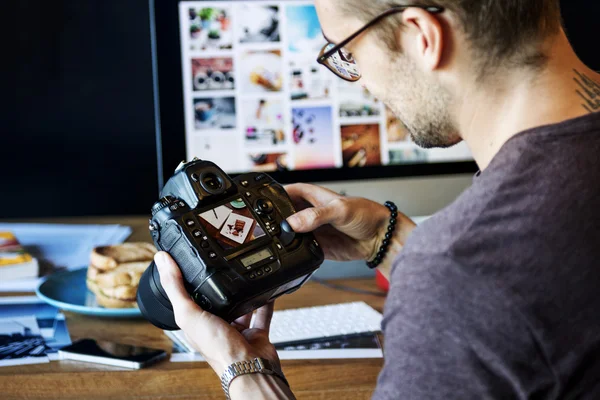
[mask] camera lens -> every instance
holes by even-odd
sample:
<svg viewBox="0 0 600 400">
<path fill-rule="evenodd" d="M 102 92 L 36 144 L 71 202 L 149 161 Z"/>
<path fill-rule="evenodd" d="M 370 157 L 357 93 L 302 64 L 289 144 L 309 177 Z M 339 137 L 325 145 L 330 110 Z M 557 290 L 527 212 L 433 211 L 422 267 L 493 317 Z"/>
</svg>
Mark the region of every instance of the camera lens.
<svg viewBox="0 0 600 400">
<path fill-rule="evenodd" d="M 203 174 L 201 180 L 202 185 L 209 193 L 213 193 L 219 191 L 223 186 L 223 179 L 218 176 L 214 173 L 210 172 L 209 173 Z"/>
</svg>

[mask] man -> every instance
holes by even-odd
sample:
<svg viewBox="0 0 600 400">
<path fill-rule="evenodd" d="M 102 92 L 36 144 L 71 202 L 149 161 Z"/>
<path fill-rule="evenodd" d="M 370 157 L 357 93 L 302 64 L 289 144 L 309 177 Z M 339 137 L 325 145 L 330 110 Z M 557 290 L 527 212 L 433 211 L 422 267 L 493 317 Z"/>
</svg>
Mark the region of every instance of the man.
<svg viewBox="0 0 600 400">
<path fill-rule="evenodd" d="M 326 39 L 336 45 L 374 19 L 374 24 L 346 44 L 337 58 L 356 65 L 356 74 L 337 72 L 360 82 L 392 109 L 408 128 L 414 141 L 424 147 L 447 147 L 465 139 L 481 171 L 470 188 L 451 205 L 418 227 L 399 214 L 396 232 L 379 269 L 391 278 L 391 288 L 384 311 L 385 363 L 373 398 L 378 399 L 600 399 L 600 185 L 600 113 L 600 77 L 578 60 L 562 29 L 557 0 L 434 0 L 415 6 L 392 8 L 387 0 L 317 0 L 317 9 Z M 339 260 L 361 259 L 373 260 L 385 234 L 390 216 L 389 209 L 364 199 L 345 198 L 320 187 L 293 184 L 286 189 L 299 204 L 310 205 L 288 220 L 296 232 L 316 231 L 328 258 Z M 259 356 L 277 363 L 276 352 L 267 340 L 272 304 L 258 311 L 254 328 L 249 329 L 247 316 L 230 325 L 198 308 L 183 291 L 178 269 L 164 252 L 156 256 L 163 284 L 174 305 L 177 320 L 220 377 L 229 364 Z M 232 399 L 294 397 L 281 378 L 254 373 L 236 378 L 231 385 Z"/>
</svg>

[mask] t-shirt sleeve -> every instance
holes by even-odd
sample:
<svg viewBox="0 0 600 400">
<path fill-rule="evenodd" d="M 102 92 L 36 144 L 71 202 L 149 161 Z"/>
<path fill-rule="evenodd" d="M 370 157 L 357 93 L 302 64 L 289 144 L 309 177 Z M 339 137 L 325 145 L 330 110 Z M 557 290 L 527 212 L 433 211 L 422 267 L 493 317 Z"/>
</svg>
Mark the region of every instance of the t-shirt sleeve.
<svg viewBox="0 0 600 400">
<path fill-rule="evenodd" d="M 552 387 L 552 375 L 536 343 L 535 337 L 517 310 L 513 309 L 499 290 L 447 257 L 426 255 L 400 256 L 392 273 L 391 286 L 384 312 L 383 326 L 385 363 L 373 399 L 377 400 L 400 399 L 404 400 L 421 399 L 467 400 L 472 399 L 512 399 L 525 398 L 542 388 Z"/>
</svg>

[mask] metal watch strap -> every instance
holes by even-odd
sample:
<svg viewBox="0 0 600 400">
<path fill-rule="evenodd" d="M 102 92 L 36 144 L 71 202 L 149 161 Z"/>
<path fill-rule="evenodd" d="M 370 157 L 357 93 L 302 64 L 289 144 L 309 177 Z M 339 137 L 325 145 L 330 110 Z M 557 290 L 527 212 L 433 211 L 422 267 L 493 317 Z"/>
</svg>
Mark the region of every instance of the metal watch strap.
<svg viewBox="0 0 600 400">
<path fill-rule="evenodd" d="M 229 389 L 231 383 L 236 377 L 247 374 L 259 373 L 277 376 L 284 381 L 285 384 L 289 386 L 289 384 L 281 371 L 280 371 L 269 361 L 258 357 L 248 361 L 243 361 L 235 362 L 225 369 L 221 377 L 221 384 L 227 400 L 230 400 Z"/>
</svg>

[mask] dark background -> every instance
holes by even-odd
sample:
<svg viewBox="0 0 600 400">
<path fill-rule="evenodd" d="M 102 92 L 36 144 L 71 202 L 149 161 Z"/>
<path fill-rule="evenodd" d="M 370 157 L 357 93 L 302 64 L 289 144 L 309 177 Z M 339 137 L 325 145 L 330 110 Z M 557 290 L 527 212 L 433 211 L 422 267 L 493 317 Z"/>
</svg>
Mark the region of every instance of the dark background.
<svg viewBox="0 0 600 400">
<path fill-rule="evenodd" d="M 2 3 L 3 15 L 18 22 L 5 39 L 12 43 L 3 52 L 2 61 L 7 95 L 1 118 L 0 165 L 2 176 L 0 195 L 0 218 L 58 216 L 146 214 L 157 197 L 158 186 L 154 126 L 148 0 L 15 0 Z M 589 0 L 564 0 L 563 12 L 569 36 L 581 58 L 593 68 L 600 70 L 600 55 L 591 41 L 600 11 L 600 2 Z"/>
</svg>

